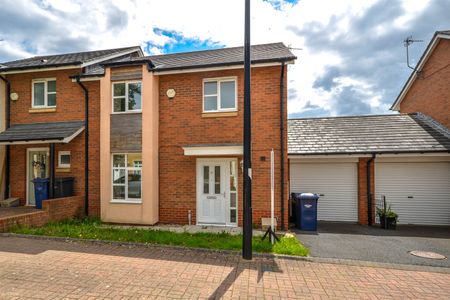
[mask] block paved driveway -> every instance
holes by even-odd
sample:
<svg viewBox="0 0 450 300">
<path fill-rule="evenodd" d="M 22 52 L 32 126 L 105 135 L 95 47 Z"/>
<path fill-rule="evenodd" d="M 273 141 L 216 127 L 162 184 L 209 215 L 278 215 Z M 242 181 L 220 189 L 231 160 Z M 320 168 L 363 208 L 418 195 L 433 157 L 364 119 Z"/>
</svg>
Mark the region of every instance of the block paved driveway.
<svg viewBox="0 0 450 300">
<path fill-rule="evenodd" d="M 337 299 L 349 298 L 368 299 L 388 298 L 403 299 L 412 298 L 419 299 L 446 299 L 450 294 L 450 274 L 443 269 L 420 267 L 424 270 L 405 270 L 375 267 L 319 263 L 281 258 L 257 258 L 250 262 L 241 260 L 239 255 L 159 247 L 125 246 L 79 242 L 72 242 L 14 237 L 0 237 L 0 299 L 180 299 L 257 298 L 274 299 L 278 298 L 287 299 L 291 298 L 316 299 L 332 298 Z"/>
</svg>

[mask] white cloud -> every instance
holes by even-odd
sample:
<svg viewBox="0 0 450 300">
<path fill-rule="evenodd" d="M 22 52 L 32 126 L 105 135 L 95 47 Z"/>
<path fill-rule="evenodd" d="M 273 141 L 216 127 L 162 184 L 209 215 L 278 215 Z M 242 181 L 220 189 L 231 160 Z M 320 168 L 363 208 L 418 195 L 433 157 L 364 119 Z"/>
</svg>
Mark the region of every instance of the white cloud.
<svg viewBox="0 0 450 300">
<path fill-rule="evenodd" d="M 236 46 L 244 44 L 244 0 L 193 0 L 189 1 L 177 0 L 98 0 L 94 1 L 74 0 L 48 0 L 32 2 L 23 0 L 4 0 L 0 14 L 0 37 L 5 39 L 0 45 L 0 61 L 35 54 L 44 54 L 139 45 L 144 46 L 146 42 L 151 41 L 153 45 L 147 50 L 152 54 L 160 54 L 162 45 L 173 42 L 172 38 L 154 33 L 154 27 L 182 33 L 185 37 L 216 42 L 226 46 Z M 308 48 L 306 37 L 297 34 L 287 27 L 294 27 L 304 31 L 306 24 L 324 28 L 334 20 L 336 26 L 327 32 L 320 32 L 316 34 L 326 34 L 330 41 L 338 43 L 343 34 L 349 41 L 362 38 L 349 32 L 355 19 L 362 15 L 379 0 L 358 1 L 354 0 L 301 0 L 295 5 L 278 0 L 252 0 L 252 44 L 282 41 L 286 44 L 304 50 L 293 50 L 298 57 L 296 64 L 289 67 L 289 88 L 296 91 L 295 96 L 289 99 L 289 113 L 299 113 L 306 107 L 317 106 L 331 114 L 338 114 L 333 109 L 333 99 L 338 91 L 327 92 L 313 87 L 314 83 L 326 70 L 327 66 L 338 66 L 346 61 L 345 56 L 341 49 L 336 49 L 332 46 L 326 49 Z M 392 20 L 392 26 L 403 27 L 412 22 L 431 1 L 400 0 L 407 13 Z M 353 92 L 357 91 L 368 97 L 366 102 L 373 106 L 381 106 L 380 95 L 369 78 L 353 78 Z M 371 34 L 384 35 L 391 29 L 381 24 Z M 2 23 L 1 19 L 14 23 Z"/>
</svg>

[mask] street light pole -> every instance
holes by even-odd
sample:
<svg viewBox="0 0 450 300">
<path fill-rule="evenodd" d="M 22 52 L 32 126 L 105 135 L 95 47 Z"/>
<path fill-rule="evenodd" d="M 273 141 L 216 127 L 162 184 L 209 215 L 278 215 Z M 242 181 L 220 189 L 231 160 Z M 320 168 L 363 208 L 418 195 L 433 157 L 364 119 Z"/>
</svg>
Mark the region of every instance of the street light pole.
<svg viewBox="0 0 450 300">
<path fill-rule="evenodd" d="M 250 47 L 250 0 L 245 0 L 245 21 L 244 54 L 244 139 L 243 143 L 244 147 L 244 153 L 243 157 L 244 163 L 244 194 L 243 227 L 243 250 L 242 255 L 244 259 L 251 260 L 252 258 L 252 180 L 251 157 L 251 71 L 250 64 L 251 66 Z"/>
</svg>

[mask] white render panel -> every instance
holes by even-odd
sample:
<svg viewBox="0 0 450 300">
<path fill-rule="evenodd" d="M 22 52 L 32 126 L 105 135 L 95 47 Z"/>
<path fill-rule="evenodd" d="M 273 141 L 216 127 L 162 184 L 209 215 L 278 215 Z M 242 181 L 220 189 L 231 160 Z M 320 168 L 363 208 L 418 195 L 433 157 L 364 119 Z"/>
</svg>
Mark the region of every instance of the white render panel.
<svg viewBox="0 0 450 300">
<path fill-rule="evenodd" d="M 290 192 L 310 192 L 323 195 L 318 199 L 318 220 L 356 222 L 358 221 L 358 204 L 357 163 L 331 163 L 325 162 L 323 163 L 291 163 L 290 170 Z"/>
<path fill-rule="evenodd" d="M 381 199 L 382 195 L 386 196 L 387 203 L 392 205 L 392 209 L 399 215 L 398 224 L 405 224 L 444 225 L 450 225 L 450 163 L 446 162 L 433 162 L 413 163 L 376 163 L 375 168 L 375 199 L 377 204 L 381 203 Z"/>
</svg>

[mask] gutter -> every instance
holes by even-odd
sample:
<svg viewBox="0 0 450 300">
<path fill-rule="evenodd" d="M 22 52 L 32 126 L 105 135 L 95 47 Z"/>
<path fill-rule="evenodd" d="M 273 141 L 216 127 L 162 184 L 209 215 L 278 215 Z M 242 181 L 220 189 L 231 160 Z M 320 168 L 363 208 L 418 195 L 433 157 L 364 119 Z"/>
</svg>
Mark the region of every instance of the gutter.
<svg viewBox="0 0 450 300">
<path fill-rule="evenodd" d="M 159 72 L 171 71 L 186 70 L 191 70 L 206 68 L 224 67 L 233 66 L 243 66 L 245 61 L 235 61 L 233 62 L 216 63 L 208 64 L 204 64 L 187 66 L 173 67 L 157 67 L 152 71 Z M 264 63 L 278 63 L 285 64 L 293 61 L 298 58 L 294 56 L 292 57 L 282 58 L 266 59 L 252 60 L 251 65 L 263 64 Z"/>
<path fill-rule="evenodd" d="M 10 146 L 6 144 L 5 163 L 5 190 L 4 199 L 8 199 L 10 195 Z M 1 75 L 0 74 L 0 79 L 5 82 L 6 86 L 5 104 L 6 114 L 5 119 L 6 123 L 5 124 L 5 129 L 8 129 L 10 126 L 10 94 L 11 90 L 10 83 L 6 78 Z"/>
<path fill-rule="evenodd" d="M 367 161 L 366 170 L 367 174 L 367 202 L 368 208 L 367 206 L 368 212 L 367 210 L 368 220 L 368 225 L 371 226 L 372 224 L 372 211 L 373 213 L 372 206 L 372 200 L 371 181 L 371 165 L 374 160 L 376 157 L 376 153 L 373 153 L 371 158 Z"/>
<path fill-rule="evenodd" d="M 84 202 L 85 210 L 85 215 L 88 216 L 89 214 L 89 152 L 89 98 L 89 94 L 88 90 L 84 84 L 80 81 L 79 75 L 76 79 L 78 85 L 82 88 L 84 92 L 85 102 L 85 204 Z"/>
<path fill-rule="evenodd" d="M 281 168 L 280 166 L 281 174 L 281 230 L 283 231 L 285 230 L 284 221 L 284 213 L 285 209 L 284 204 L 284 190 L 285 180 L 284 175 L 285 171 L 284 166 L 284 127 L 284 92 L 285 84 L 284 86 L 285 74 L 285 62 L 283 61 L 281 66 L 280 87 L 280 160 Z"/>
<path fill-rule="evenodd" d="M 350 156 L 367 155 L 378 154 L 376 155 L 393 154 L 417 154 L 438 153 L 450 153 L 450 150 L 446 150 L 442 149 L 443 150 L 425 150 L 407 151 L 409 150 L 401 151 L 392 151 L 370 152 L 334 152 L 316 153 L 318 152 L 312 153 L 288 153 L 289 156 L 303 157 L 310 156 L 320 156 L 335 155 Z"/>
</svg>

